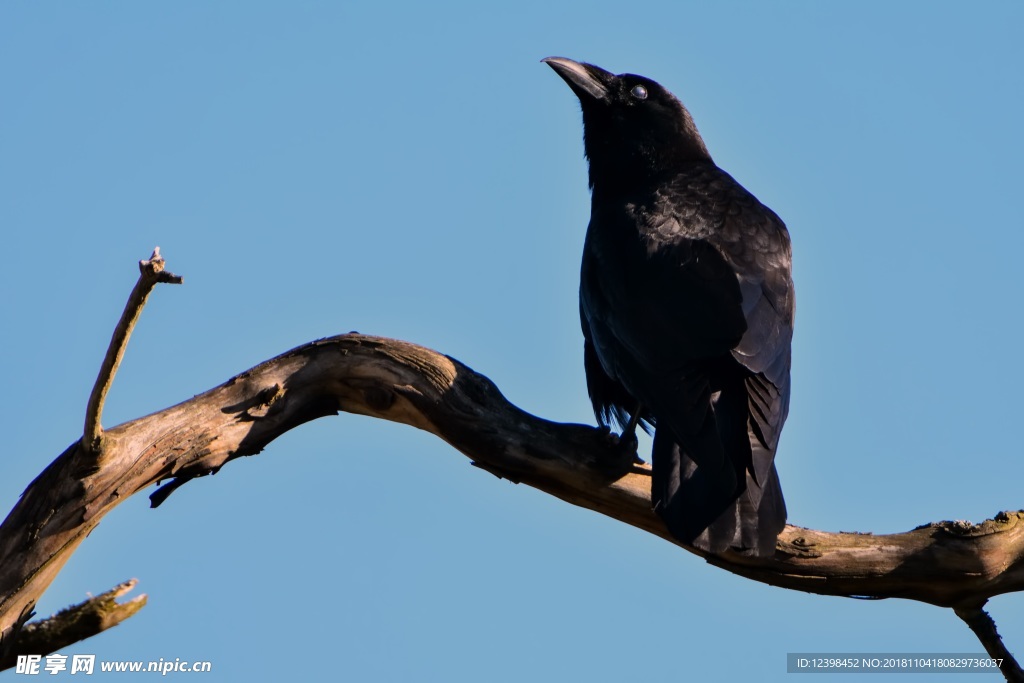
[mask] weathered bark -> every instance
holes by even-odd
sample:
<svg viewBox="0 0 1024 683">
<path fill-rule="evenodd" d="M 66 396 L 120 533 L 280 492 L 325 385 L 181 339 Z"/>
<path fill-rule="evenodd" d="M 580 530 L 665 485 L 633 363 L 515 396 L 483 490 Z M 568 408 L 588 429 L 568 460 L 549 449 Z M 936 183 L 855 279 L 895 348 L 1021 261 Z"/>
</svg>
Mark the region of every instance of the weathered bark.
<svg viewBox="0 0 1024 683">
<path fill-rule="evenodd" d="M 47 654 L 90 637 L 119 624 L 138 612 L 147 603 L 147 595 L 141 595 L 123 603 L 117 602 L 117 598 L 124 596 L 136 586 L 137 580 L 131 579 L 100 595 L 92 597 L 77 605 L 67 608 L 48 618 L 25 625 L 0 658 L 0 671 L 15 666 L 18 656 L 24 654 Z"/>
<path fill-rule="evenodd" d="M 189 479 L 214 472 L 235 457 L 256 454 L 277 436 L 310 420 L 344 411 L 409 424 L 437 435 L 489 471 L 630 524 L 675 543 L 650 507 L 650 471 L 606 432 L 585 425 L 555 423 L 532 416 L 509 403 L 490 380 L 449 357 L 411 343 L 350 333 L 310 343 L 252 368 L 220 386 L 170 408 L 104 431 L 99 455 L 90 454 L 78 439 L 31 484 L 0 528 L 0 630 L 8 649 L 34 604 L 82 540 L 114 506 L 155 482 L 168 481 L 150 496 L 154 506 Z M 831 533 L 790 526 L 782 533 L 774 557 L 706 556 L 708 562 L 750 579 L 818 594 L 907 598 L 972 613 L 992 596 L 1024 589 L 1024 512 L 1008 512 L 978 526 L 943 521 L 893 535 Z"/>
</svg>

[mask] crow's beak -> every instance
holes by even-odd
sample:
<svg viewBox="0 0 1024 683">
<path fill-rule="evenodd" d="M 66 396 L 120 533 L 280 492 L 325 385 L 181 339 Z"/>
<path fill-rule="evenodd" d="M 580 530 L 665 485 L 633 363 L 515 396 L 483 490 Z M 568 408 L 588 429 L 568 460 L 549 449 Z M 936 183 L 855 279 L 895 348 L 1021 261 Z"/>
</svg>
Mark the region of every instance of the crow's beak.
<svg viewBox="0 0 1024 683">
<path fill-rule="evenodd" d="M 609 99 L 609 85 L 615 77 L 613 74 L 593 65 L 574 61 L 566 58 L 558 57 L 549 57 L 540 61 L 548 64 L 570 87 L 581 101 L 592 100 L 603 101 Z"/>
</svg>

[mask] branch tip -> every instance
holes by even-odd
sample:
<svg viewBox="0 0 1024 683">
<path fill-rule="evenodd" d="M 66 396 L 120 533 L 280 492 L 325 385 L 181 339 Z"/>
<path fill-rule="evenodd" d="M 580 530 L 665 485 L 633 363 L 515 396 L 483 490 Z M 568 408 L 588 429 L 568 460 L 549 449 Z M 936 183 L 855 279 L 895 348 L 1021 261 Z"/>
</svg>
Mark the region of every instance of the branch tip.
<svg viewBox="0 0 1024 683">
<path fill-rule="evenodd" d="M 116 601 L 135 588 L 138 580 L 132 578 L 99 595 L 67 608 L 50 617 L 24 625 L 16 635 L 15 640 L 0 658 L 0 671 L 14 666 L 19 655 L 34 654 L 45 655 L 86 639 L 119 624 L 139 612 L 147 603 L 148 597 L 145 593 L 123 603 Z"/>
<path fill-rule="evenodd" d="M 1007 681 L 1011 683 L 1024 683 L 1024 672 L 1004 643 L 996 628 L 996 624 L 989 614 L 983 609 L 986 601 L 971 606 L 954 608 L 955 613 L 961 618 L 976 635 L 990 657 L 1000 661 L 1000 669 Z"/>
</svg>

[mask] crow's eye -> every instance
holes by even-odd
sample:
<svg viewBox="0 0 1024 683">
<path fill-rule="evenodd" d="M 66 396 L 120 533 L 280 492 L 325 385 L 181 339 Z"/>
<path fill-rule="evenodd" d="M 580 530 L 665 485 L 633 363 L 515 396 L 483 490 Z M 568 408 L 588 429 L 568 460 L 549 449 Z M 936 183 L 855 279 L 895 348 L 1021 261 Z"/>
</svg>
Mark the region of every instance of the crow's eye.
<svg viewBox="0 0 1024 683">
<path fill-rule="evenodd" d="M 642 100 L 646 99 L 648 95 L 647 89 L 642 85 L 636 85 L 630 90 L 631 94 L 635 99 Z"/>
</svg>

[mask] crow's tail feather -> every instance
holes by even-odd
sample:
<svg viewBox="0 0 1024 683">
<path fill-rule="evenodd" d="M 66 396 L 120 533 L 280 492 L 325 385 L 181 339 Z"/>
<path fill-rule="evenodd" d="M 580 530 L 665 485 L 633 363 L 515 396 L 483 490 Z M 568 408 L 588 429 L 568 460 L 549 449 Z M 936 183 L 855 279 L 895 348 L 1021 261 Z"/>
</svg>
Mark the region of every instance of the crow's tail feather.
<svg viewBox="0 0 1024 683">
<path fill-rule="evenodd" d="M 785 528 L 786 508 L 774 464 L 760 483 L 753 478 L 744 462 L 736 462 L 726 456 L 720 472 L 709 472 L 707 467 L 700 467 L 675 440 L 671 430 L 658 428 L 654 436 L 652 498 L 656 510 L 675 537 L 690 545 L 710 553 L 720 553 L 728 549 L 748 555 L 768 556 L 774 553 L 778 535 Z"/>
</svg>

